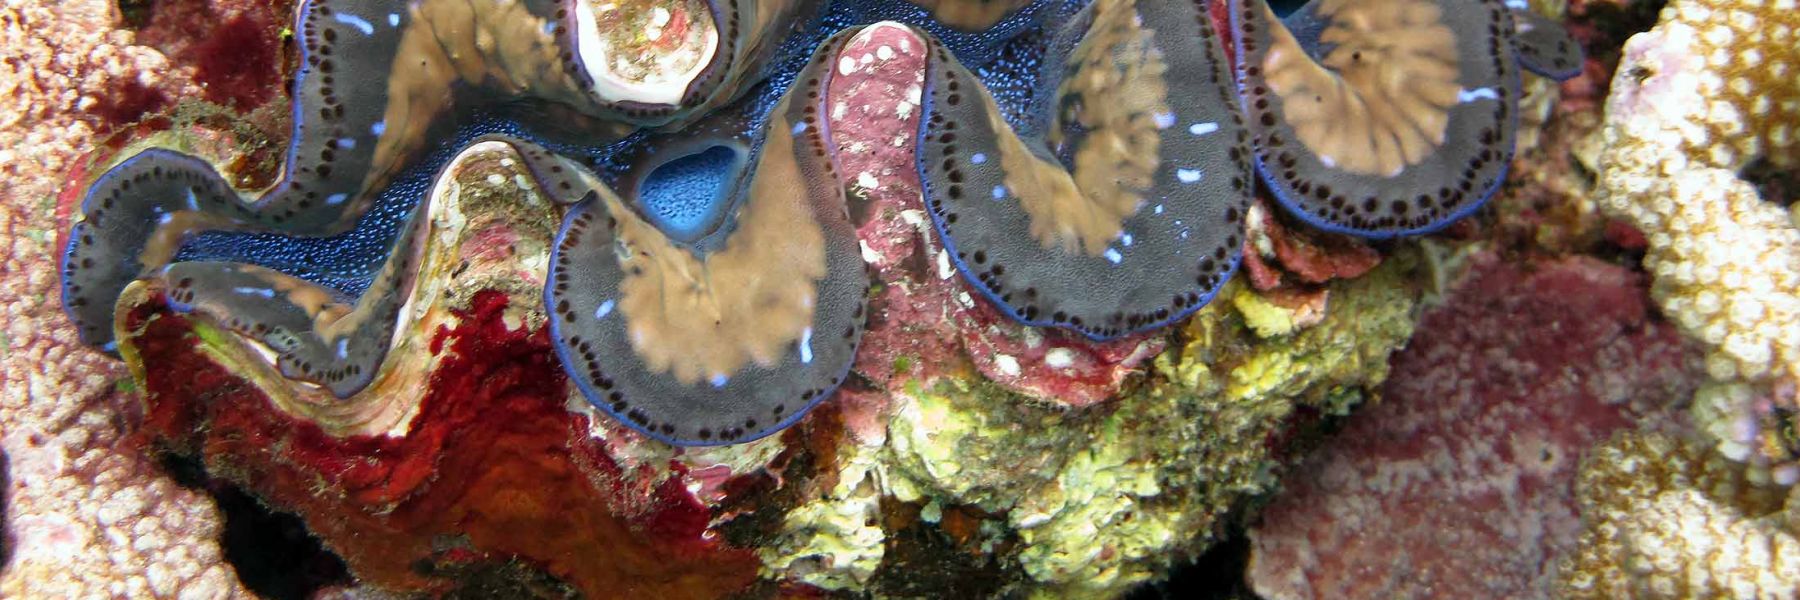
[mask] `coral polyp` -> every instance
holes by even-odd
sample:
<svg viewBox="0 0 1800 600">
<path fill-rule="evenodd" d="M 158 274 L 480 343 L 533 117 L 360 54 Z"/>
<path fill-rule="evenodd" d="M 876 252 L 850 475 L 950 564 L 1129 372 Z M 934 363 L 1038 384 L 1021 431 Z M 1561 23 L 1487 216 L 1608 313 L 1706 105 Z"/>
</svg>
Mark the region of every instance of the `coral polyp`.
<svg viewBox="0 0 1800 600">
<path fill-rule="evenodd" d="M 298 386 L 349 399 L 381 376 L 412 317 L 427 202 L 455 150 L 492 140 L 517 147 L 535 183 L 565 216 L 548 268 L 544 306 L 562 364 L 588 401 L 632 428 L 673 445 L 703 445 L 751 441 L 793 424 L 847 379 L 867 316 L 868 277 L 847 186 L 854 178 L 837 170 L 825 88 L 857 63 L 841 49 L 867 15 L 888 14 L 919 40 L 926 53 L 914 154 L 927 209 L 950 263 L 1000 312 L 1026 325 L 1063 328 L 1099 341 L 1162 328 L 1207 305 L 1237 269 L 1257 170 L 1288 209 L 1323 229 L 1380 237 L 1432 230 L 1479 207 L 1503 177 L 1511 152 L 1521 65 L 1563 76 L 1573 56 L 1555 24 L 1533 19 L 1521 36 L 1514 11 L 1496 0 L 1380 2 L 1317 0 L 1280 22 L 1261 0 L 1233 1 L 1228 36 L 1207 4 L 1158 0 L 877 2 L 804 0 L 598 4 L 584 0 L 475 3 L 428 0 L 400 7 L 369 0 L 312 0 L 299 10 L 300 69 L 294 80 L 293 133 L 280 182 L 254 197 L 235 190 L 207 162 L 172 150 L 148 149 L 113 166 L 90 186 L 63 259 L 64 303 L 87 344 L 115 349 L 115 302 L 132 281 L 151 280 L 167 291 L 170 309 L 216 321 Z"/>
</svg>

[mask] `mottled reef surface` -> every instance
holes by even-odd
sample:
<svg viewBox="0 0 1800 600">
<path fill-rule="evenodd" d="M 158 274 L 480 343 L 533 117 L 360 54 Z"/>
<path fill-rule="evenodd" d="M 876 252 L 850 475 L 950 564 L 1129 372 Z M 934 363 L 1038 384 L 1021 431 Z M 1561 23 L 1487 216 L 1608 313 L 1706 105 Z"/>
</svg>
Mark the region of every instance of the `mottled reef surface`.
<svg viewBox="0 0 1800 600">
<path fill-rule="evenodd" d="M 1800 358 L 1800 219 L 1794 207 L 1800 112 L 1800 13 L 1776 0 L 1533 0 L 1533 8 L 1566 22 L 1588 54 L 1580 78 L 1527 84 L 1512 172 L 1490 205 L 1443 233 L 1375 243 L 1315 231 L 1261 197 L 1247 213 L 1243 272 L 1207 307 L 1169 331 L 1104 342 L 1014 324 L 956 275 L 926 215 L 910 156 L 918 119 L 923 45 L 899 28 L 878 29 L 851 41 L 828 95 L 840 164 L 873 280 L 868 328 L 845 387 L 797 426 L 749 445 L 679 450 L 644 437 L 590 408 L 556 363 L 542 308 L 544 272 L 560 215 L 504 144 L 469 148 L 434 192 L 412 312 L 382 378 L 342 403 L 293 385 L 219 324 L 171 310 L 158 289 L 134 286 L 120 302 L 121 362 L 81 346 L 58 302 L 56 254 L 82 187 L 110 162 L 149 145 L 176 147 L 211 161 L 244 190 L 271 183 L 287 136 L 291 5 L 237 0 L 5 0 L 0 22 L 0 426 L 5 494 L 0 597 L 338 597 L 395 593 L 616 597 L 1109 597 L 1166 592 L 1170 574 L 1242 597 L 1792 597 L 1800 593 L 1800 459 L 1795 384 Z"/>
</svg>

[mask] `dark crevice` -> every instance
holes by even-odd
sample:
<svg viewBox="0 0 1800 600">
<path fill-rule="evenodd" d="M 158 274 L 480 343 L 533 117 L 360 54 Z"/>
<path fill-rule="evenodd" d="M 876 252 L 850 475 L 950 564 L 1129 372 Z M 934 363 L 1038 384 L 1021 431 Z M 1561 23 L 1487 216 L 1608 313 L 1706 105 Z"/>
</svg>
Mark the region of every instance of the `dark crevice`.
<svg viewBox="0 0 1800 600">
<path fill-rule="evenodd" d="M 0 524 L 10 523 L 9 501 L 11 488 L 10 479 L 10 460 L 3 450 L 0 450 Z M 10 549 L 13 545 L 12 534 L 12 528 L 8 526 L 0 528 L 0 570 L 3 570 L 10 565 Z"/>
<path fill-rule="evenodd" d="M 1585 3 L 1580 6 L 1571 8 L 1567 21 L 1570 31 L 1581 42 L 1587 55 L 1600 61 L 1604 73 L 1611 73 L 1615 71 L 1620 59 L 1624 42 L 1633 35 L 1646 31 L 1654 26 L 1667 0 L 1646 0 L 1622 6 L 1614 3 Z"/>
<path fill-rule="evenodd" d="M 1233 529 L 1228 536 L 1212 546 L 1193 562 L 1176 566 L 1167 579 L 1142 586 L 1126 596 L 1128 600 L 1223 600 L 1257 598 L 1245 581 L 1250 552 L 1249 540 L 1243 529 Z"/>
<path fill-rule="evenodd" d="M 225 520 L 219 543 L 226 559 L 234 568 L 241 583 L 260 597 L 272 599 L 301 599 L 313 597 L 323 589 L 351 585 L 354 581 L 342 559 L 323 546 L 322 542 L 311 534 L 300 517 L 291 513 L 275 511 L 239 487 L 224 480 L 209 477 L 203 464 L 193 457 L 164 452 L 162 462 L 166 472 L 180 485 L 212 496 Z"/>
<path fill-rule="evenodd" d="M 1754 186 L 1764 200 L 1785 208 L 1791 206 L 1796 200 L 1800 200 L 1800 169 L 1786 169 L 1775 166 L 1765 157 L 1758 157 L 1740 171 L 1739 176 Z"/>
<path fill-rule="evenodd" d="M 151 20 L 155 6 L 154 0 L 117 0 L 117 5 L 123 24 L 126 28 L 135 30 L 146 26 Z"/>
<path fill-rule="evenodd" d="M 443 593 L 441 597 L 447 600 L 509 599 L 532 600 L 572 599 L 581 597 L 577 591 L 536 566 L 517 561 L 502 563 L 485 562 L 449 572 L 432 572 L 433 576 L 442 577 L 457 582 L 456 587 Z"/>
<path fill-rule="evenodd" d="M 884 557 L 870 584 L 870 589 L 879 595 L 896 597 L 991 598 L 1007 597 L 1003 591 L 1025 579 L 1015 562 L 1001 558 L 1019 543 L 1015 534 L 993 539 L 982 533 L 980 524 L 997 517 L 972 506 L 958 505 L 943 507 L 935 521 L 923 518 L 923 507 L 917 504 L 884 501 L 881 523 L 886 536 Z"/>
<path fill-rule="evenodd" d="M 1308 0 L 1269 0 L 1268 3 L 1271 9 L 1279 17 L 1285 17 L 1298 10 L 1308 2 Z"/>
</svg>

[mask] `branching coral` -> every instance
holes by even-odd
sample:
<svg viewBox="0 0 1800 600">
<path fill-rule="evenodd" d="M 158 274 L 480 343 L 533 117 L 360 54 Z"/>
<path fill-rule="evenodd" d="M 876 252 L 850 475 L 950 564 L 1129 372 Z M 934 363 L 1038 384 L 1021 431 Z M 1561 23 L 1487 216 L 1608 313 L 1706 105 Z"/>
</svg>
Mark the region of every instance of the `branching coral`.
<svg viewBox="0 0 1800 600">
<path fill-rule="evenodd" d="M 1771 1 L 1678 0 L 1665 9 L 1660 26 L 1629 41 L 1608 105 L 1599 191 L 1604 209 L 1646 232 L 1649 243 L 1646 267 L 1655 277 L 1653 294 L 1678 324 L 1711 346 L 1707 369 L 1717 379 L 1768 380 L 1800 376 L 1800 230 L 1775 198 L 1760 198 L 1756 188 L 1737 173 L 1758 159 L 1780 169 L 1800 165 L 1800 40 L 1800 13 L 1789 3 Z"/>
<path fill-rule="evenodd" d="M 1711 597 L 1762 598 L 1791 597 L 1800 587 L 1800 488 L 1785 490 L 1752 484 L 1743 465 L 1728 461 L 1710 450 L 1666 435 L 1623 433 L 1594 451 L 1584 463 L 1578 486 L 1584 529 L 1578 551 L 1560 564 L 1561 593 L 1567 598 L 1688 598 Z"/>
<path fill-rule="evenodd" d="M 1721 384 L 1712 396 L 1697 399 L 1702 427 L 1716 437 L 1723 452 L 1759 465 L 1759 475 L 1791 482 L 1799 474 L 1791 441 L 1782 438 L 1794 408 L 1791 389 L 1800 373 L 1800 228 L 1780 198 L 1767 198 L 1738 174 L 1755 163 L 1783 170 L 1800 165 L 1800 79 L 1800 13 L 1789 3 L 1770 1 L 1677 0 L 1665 9 L 1659 26 L 1628 41 L 1607 107 L 1598 191 L 1602 209 L 1643 231 L 1648 245 L 1644 266 L 1654 276 L 1653 295 L 1676 324 L 1708 345 L 1707 372 Z"/>
</svg>

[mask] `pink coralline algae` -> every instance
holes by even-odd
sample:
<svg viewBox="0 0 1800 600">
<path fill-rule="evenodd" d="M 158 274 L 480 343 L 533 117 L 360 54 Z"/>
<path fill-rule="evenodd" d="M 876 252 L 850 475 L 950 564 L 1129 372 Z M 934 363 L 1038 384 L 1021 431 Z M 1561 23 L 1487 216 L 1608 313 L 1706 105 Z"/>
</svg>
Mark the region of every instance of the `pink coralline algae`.
<svg viewBox="0 0 1800 600">
<path fill-rule="evenodd" d="M 931 226 L 921 203 L 918 174 L 912 165 L 926 48 L 913 33 L 899 27 L 880 27 L 853 41 L 843 54 L 856 64 L 833 81 L 832 126 L 840 142 L 839 163 L 868 219 L 860 228 L 864 258 L 887 285 L 878 288 L 870 324 L 856 362 L 862 373 L 878 383 L 958 375 L 946 369 L 970 361 L 981 374 L 1001 386 L 1040 401 L 1070 407 L 1087 407 L 1112 397 L 1126 377 L 1142 372 L 1145 362 L 1166 346 L 1160 337 L 1141 334 L 1099 344 L 1061 330 L 1022 326 L 993 308 L 958 275 Z"/>
<path fill-rule="evenodd" d="M 1687 398 L 1701 369 L 1698 349 L 1649 313 L 1644 277 L 1619 267 L 1581 257 L 1514 264 L 1484 255 L 1443 305 L 1426 313 L 1408 349 L 1393 358 L 1393 372 L 1379 402 L 1358 412 L 1321 452 L 1284 477 L 1284 490 L 1253 529 L 1254 557 L 1249 577 L 1257 592 L 1268 598 L 1460 597 L 1536 597 L 1548 594 L 1556 557 L 1572 548 L 1581 529 L 1573 486 L 1582 452 L 1622 428 L 1670 423 L 1677 404 Z"/>
<path fill-rule="evenodd" d="M 1320 285 L 1335 279 L 1357 278 L 1381 263 L 1381 255 L 1361 240 L 1349 236 L 1292 228 L 1282 224 L 1264 202 L 1259 201 L 1251 209 L 1246 228 L 1245 267 L 1251 283 L 1257 290 L 1268 291 L 1283 287 L 1303 287 Z"/>
</svg>

